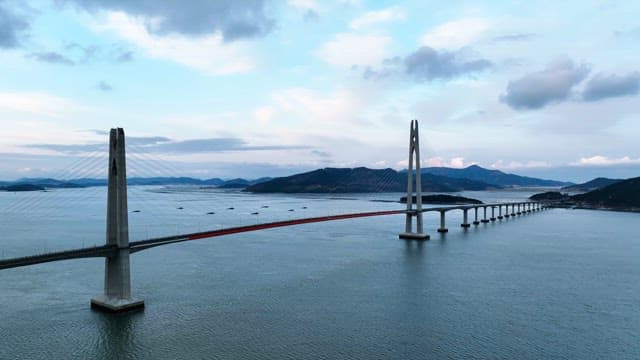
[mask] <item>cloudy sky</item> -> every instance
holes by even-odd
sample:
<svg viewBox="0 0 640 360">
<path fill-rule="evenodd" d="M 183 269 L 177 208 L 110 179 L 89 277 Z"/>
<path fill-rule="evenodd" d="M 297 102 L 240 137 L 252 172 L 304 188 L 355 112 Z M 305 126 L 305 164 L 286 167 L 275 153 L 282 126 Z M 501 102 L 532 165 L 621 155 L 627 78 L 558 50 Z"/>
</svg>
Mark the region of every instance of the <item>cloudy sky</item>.
<svg viewBox="0 0 640 360">
<path fill-rule="evenodd" d="M 462 167 L 471 164 L 522 174 L 578 181 L 598 176 L 623 177 L 640 176 L 640 1 L 472 1 L 246 0 L 242 1 L 178 0 L 82 0 L 24 1 L 0 0 L 0 179 L 53 175 L 86 155 L 103 151 L 109 127 L 124 127 L 132 146 L 185 175 L 207 178 L 278 176 L 321 167 L 346 167 L 401 168 L 406 165 L 409 121 L 419 119 L 423 164 Z"/>
</svg>

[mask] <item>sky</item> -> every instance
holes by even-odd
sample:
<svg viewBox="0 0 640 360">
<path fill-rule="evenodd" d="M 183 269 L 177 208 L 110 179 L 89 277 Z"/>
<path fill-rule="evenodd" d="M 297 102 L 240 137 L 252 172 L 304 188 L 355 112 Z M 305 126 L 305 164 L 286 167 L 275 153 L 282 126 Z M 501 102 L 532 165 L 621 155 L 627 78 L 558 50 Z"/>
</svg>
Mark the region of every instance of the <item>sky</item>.
<svg viewBox="0 0 640 360">
<path fill-rule="evenodd" d="M 129 144 L 182 175 L 206 178 L 282 176 L 323 167 L 403 168 L 407 166 L 409 127 L 411 119 L 419 120 L 422 166 L 464 167 L 474 164 L 517 174 L 583 182 L 597 176 L 626 178 L 640 175 L 640 1 L 496 1 L 232 0 L 84 0 L 0 1 L 0 180 L 52 176 L 90 154 L 106 151 L 107 133 L 111 127 L 124 127 Z"/>
</svg>

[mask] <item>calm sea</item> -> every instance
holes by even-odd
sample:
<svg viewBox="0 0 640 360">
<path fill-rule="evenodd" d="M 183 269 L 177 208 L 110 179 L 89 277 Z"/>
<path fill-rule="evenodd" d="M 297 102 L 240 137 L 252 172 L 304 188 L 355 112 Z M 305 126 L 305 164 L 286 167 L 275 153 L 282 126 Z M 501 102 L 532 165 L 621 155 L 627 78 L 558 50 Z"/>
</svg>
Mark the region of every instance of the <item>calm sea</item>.
<svg viewBox="0 0 640 360">
<path fill-rule="evenodd" d="M 147 303 L 145 312 L 116 316 L 90 311 L 89 298 L 101 293 L 103 284 L 103 259 L 73 260 L 0 271 L 0 359 L 640 359 L 640 214 L 556 209 L 478 226 L 464 232 L 459 226 L 461 215 L 457 213 L 448 218 L 449 233 L 442 236 L 435 232 L 438 221 L 433 213 L 425 221 L 432 240 L 421 244 L 398 240 L 397 235 L 404 227 L 403 215 L 346 220 L 289 227 L 164 246 L 132 255 L 132 292 Z M 129 207 L 132 240 L 222 227 L 329 214 L 403 208 L 400 204 L 375 200 L 396 200 L 401 194 L 320 195 L 314 196 L 262 195 L 179 188 L 131 187 Z M 99 244 L 105 240 L 105 187 L 29 193 L 0 193 L 0 257 L 4 258 Z M 489 201 L 523 199 L 531 192 L 471 192 L 463 194 Z"/>
</svg>

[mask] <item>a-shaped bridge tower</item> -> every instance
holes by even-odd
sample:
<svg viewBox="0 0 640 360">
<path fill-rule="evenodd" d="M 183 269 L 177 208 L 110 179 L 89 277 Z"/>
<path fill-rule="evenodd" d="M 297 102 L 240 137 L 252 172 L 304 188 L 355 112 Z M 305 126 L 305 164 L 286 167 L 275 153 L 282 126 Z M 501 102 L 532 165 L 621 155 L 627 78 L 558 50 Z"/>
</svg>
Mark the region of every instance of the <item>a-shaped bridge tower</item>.
<svg viewBox="0 0 640 360">
<path fill-rule="evenodd" d="M 123 128 L 119 128 L 110 130 L 107 211 L 106 245 L 117 247 L 113 255 L 105 257 L 104 294 L 91 299 L 91 307 L 102 310 L 116 312 L 133 310 L 144 307 L 144 301 L 131 298 L 130 263 L 130 250 L 128 224 L 126 167 L 125 144 L 125 137 Z"/>
<path fill-rule="evenodd" d="M 407 192 L 405 232 L 399 234 L 400 239 L 417 240 L 429 240 L 429 235 L 423 233 L 423 221 L 422 198 L 421 192 L 422 190 L 421 177 L 419 139 L 418 124 L 418 120 L 412 120 L 410 127 L 409 162 L 407 176 L 408 179 Z M 416 217 L 416 230 L 414 233 L 412 224 L 413 217 Z M 416 205 L 415 210 L 413 207 L 414 201 Z M 415 163 L 415 174 L 414 171 L 414 161 Z"/>
</svg>

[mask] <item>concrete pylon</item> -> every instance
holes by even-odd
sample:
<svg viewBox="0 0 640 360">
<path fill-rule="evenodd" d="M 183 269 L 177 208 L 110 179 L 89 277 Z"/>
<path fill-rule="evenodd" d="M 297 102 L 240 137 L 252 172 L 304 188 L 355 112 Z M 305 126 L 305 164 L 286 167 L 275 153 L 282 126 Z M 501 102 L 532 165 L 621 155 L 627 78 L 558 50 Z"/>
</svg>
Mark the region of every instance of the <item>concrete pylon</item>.
<svg viewBox="0 0 640 360">
<path fill-rule="evenodd" d="M 131 298 L 130 266 L 130 256 L 128 224 L 127 193 L 125 147 L 125 137 L 123 128 L 112 128 L 110 132 L 107 213 L 106 245 L 117 245 L 117 254 L 105 258 L 104 294 L 91 299 L 92 308 L 110 312 L 119 312 L 135 310 L 144 308 L 144 301 Z"/>
<path fill-rule="evenodd" d="M 399 234 L 399 238 L 411 240 L 429 240 L 429 235 L 423 233 L 423 216 L 422 207 L 420 157 L 419 143 L 418 120 L 412 120 L 410 127 L 410 139 L 409 154 L 407 195 L 407 204 L 406 217 L 405 232 Z M 413 232 L 413 228 L 412 223 L 413 217 L 416 217 L 416 232 Z M 413 208 L 414 189 L 415 187 L 415 199 L 416 209 Z M 415 163 L 415 177 L 414 174 L 414 161 Z"/>
</svg>

